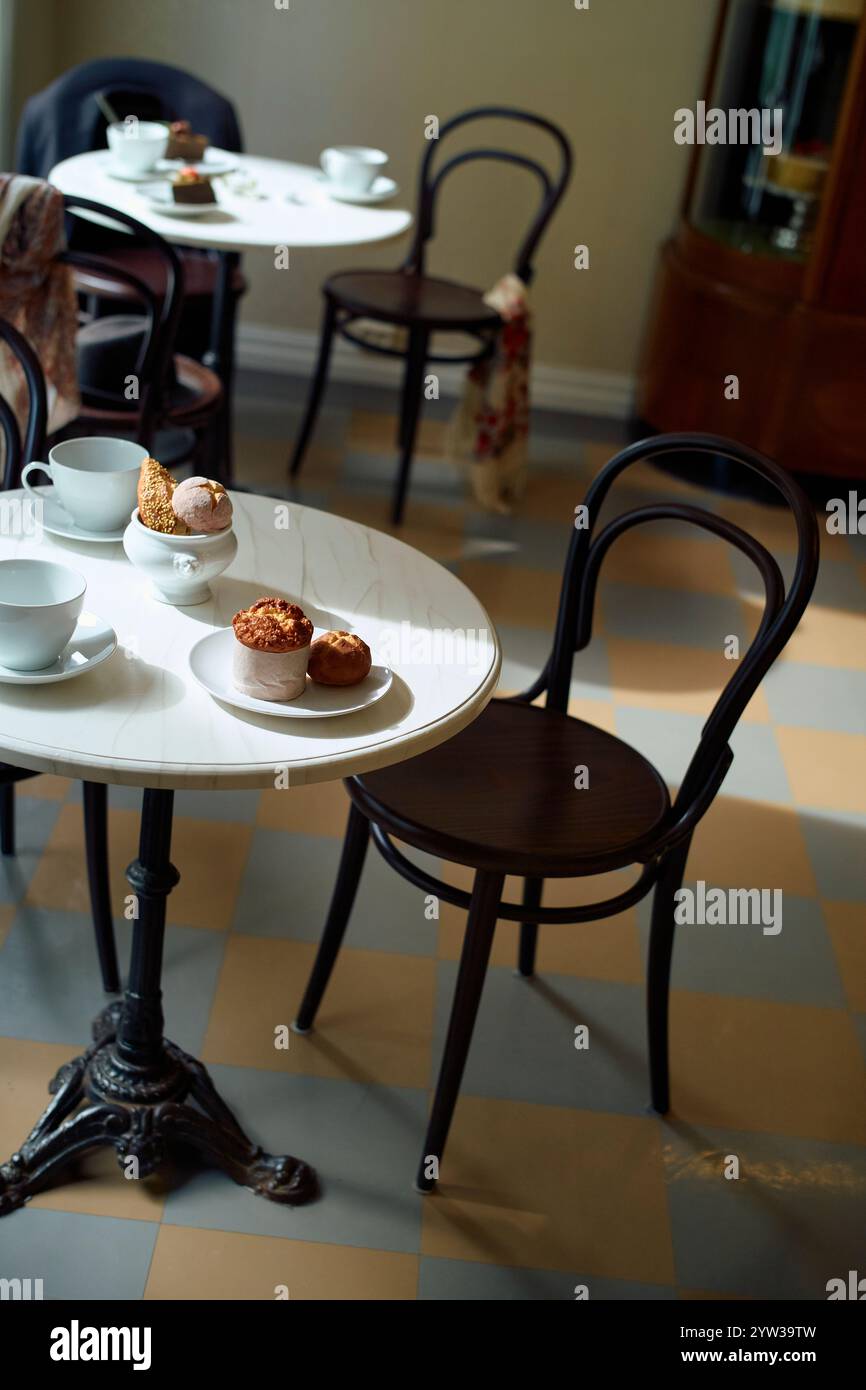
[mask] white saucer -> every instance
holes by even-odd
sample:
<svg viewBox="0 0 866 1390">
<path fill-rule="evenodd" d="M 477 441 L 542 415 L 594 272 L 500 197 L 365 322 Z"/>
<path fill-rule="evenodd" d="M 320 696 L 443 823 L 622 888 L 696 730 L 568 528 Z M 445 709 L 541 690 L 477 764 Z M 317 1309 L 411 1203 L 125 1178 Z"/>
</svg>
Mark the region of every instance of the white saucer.
<svg viewBox="0 0 866 1390">
<path fill-rule="evenodd" d="M 226 151 L 212 147 L 207 147 L 203 161 L 195 161 L 188 165 L 187 161 L 160 159 L 147 171 L 129 171 L 123 170 L 113 164 L 109 155 L 106 165 L 106 173 L 112 178 L 122 182 L 144 184 L 166 179 L 184 167 L 192 167 L 198 172 L 214 177 L 232 172 L 237 166 L 237 158 Z"/>
<path fill-rule="evenodd" d="M 55 489 L 50 485 L 35 486 L 33 490 L 39 494 L 43 504 L 42 526 L 45 531 L 58 536 L 79 541 L 106 543 L 117 543 L 122 541 L 126 527 L 126 523 L 118 529 L 110 532 L 96 532 L 77 526 L 69 515 L 53 497 Z"/>
<path fill-rule="evenodd" d="M 117 647 L 117 637 L 113 628 L 94 614 L 83 611 L 71 639 L 52 665 L 35 671 L 18 671 L 0 664 L 0 682 L 11 684 L 35 684 L 52 683 L 72 679 L 97 666 L 110 657 Z"/>
<path fill-rule="evenodd" d="M 200 217 L 206 214 L 221 210 L 219 201 L 204 203 L 179 203 L 175 202 L 169 185 L 154 184 L 148 189 L 140 188 L 137 195 L 151 209 L 161 215 L 181 217 Z"/>
<path fill-rule="evenodd" d="M 263 714 L 304 719 L 333 717 L 359 711 L 377 702 L 391 686 L 393 676 L 390 668 L 374 665 L 364 681 L 349 687 L 323 686 L 308 679 L 306 692 L 295 700 L 281 702 L 261 700 L 241 694 L 232 686 L 232 659 L 235 640 L 233 629 L 229 627 L 213 631 L 196 643 L 190 651 L 188 659 L 190 669 L 197 682 L 215 698 L 243 709 Z M 314 638 L 322 635 L 325 629 L 315 629 Z"/>
<path fill-rule="evenodd" d="M 328 179 L 326 175 L 321 174 L 322 185 L 330 197 L 338 201 L 363 205 L 369 205 L 383 202 L 395 196 L 400 189 L 396 181 L 386 176 L 379 176 L 367 192 L 363 193 L 342 189 Z"/>
</svg>

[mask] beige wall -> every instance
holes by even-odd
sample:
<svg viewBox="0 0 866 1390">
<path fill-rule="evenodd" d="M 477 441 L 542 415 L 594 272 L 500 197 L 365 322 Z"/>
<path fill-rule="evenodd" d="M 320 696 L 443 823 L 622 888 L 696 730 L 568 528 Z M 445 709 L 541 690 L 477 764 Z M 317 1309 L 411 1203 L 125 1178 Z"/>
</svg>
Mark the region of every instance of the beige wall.
<svg viewBox="0 0 866 1390">
<path fill-rule="evenodd" d="M 53 62 L 56 71 L 92 57 L 130 53 L 176 62 L 211 82 L 237 103 L 249 151 L 313 162 L 327 143 L 353 141 L 380 145 L 391 153 L 391 171 L 411 197 L 426 115 L 446 116 L 473 104 L 506 102 L 537 110 L 561 124 L 575 144 L 576 175 L 539 256 L 535 296 L 539 360 L 554 365 L 627 372 L 632 371 L 658 243 L 674 220 L 690 151 L 673 141 L 673 111 L 698 98 L 716 7 L 712 0 L 591 0 L 588 11 L 577 11 L 571 0 L 291 0 L 288 12 L 263 0 L 24 0 L 44 39 L 46 10 L 53 13 Z M 477 177 L 460 170 L 442 207 L 444 235 L 432 262 L 434 270 L 485 285 L 508 267 L 535 188 L 530 177 L 502 168 Z M 351 265 L 394 265 L 401 245 L 352 252 L 296 252 L 289 271 L 276 271 L 265 255 L 246 259 L 253 286 L 243 310 L 246 321 L 311 330 L 318 323 L 320 282 L 326 274 Z M 573 246 L 588 243 L 592 268 L 573 270 Z"/>
</svg>

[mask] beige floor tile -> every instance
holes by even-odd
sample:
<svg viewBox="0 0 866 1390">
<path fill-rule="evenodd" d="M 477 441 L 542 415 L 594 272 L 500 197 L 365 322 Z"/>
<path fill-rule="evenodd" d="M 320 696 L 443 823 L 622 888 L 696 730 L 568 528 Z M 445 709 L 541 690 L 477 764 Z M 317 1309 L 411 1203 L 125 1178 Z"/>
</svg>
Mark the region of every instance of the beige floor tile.
<svg viewBox="0 0 866 1390">
<path fill-rule="evenodd" d="M 355 410 L 352 414 L 346 440 L 346 450 L 381 453 L 397 452 L 396 434 L 398 421 L 396 413 Z M 439 455 L 444 452 L 449 421 L 425 418 L 422 410 L 416 440 L 416 456 L 427 454 Z"/>
<path fill-rule="evenodd" d="M 350 801 L 340 780 L 306 786 L 290 787 L 284 790 L 266 790 L 260 795 L 256 824 L 265 828 L 342 838 L 345 832 Z"/>
<path fill-rule="evenodd" d="M 168 922 L 225 931 L 231 923 L 253 828 L 244 824 L 176 817 L 173 825 L 172 860 L 182 876 L 179 885 L 174 889 L 168 903 Z M 28 888 L 26 900 L 34 905 L 88 913 L 89 908 L 81 806 L 69 804 L 61 807 L 57 822 Z M 123 914 L 125 899 L 131 891 L 124 871 L 138 852 L 139 814 L 131 810 L 109 809 L 109 850 L 112 899 L 115 915 Z"/>
<path fill-rule="evenodd" d="M 839 732 L 787 726 L 776 726 L 775 733 L 795 801 L 799 805 L 866 814 L 866 736 Z"/>
<path fill-rule="evenodd" d="M 660 534 L 657 527 L 652 530 L 635 531 L 627 534 L 616 541 L 604 559 L 602 573 L 606 581 L 634 585 L 728 595 L 737 591 L 728 547 L 721 542 Z"/>
<path fill-rule="evenodd" d="M 69 779 L 49 774 L 41 774 L 17 785 L 17 795 L 33 796 L 45 799 L 59 801 L 64 800 L 68 793 L 71 785 Z"/>
<path fill-rule="evenodd" d="M 592 1275 L 672 1284 L 673 1262 L 658 1122 L 654 1120 L 514 1102 L 463 1097 L 459 1102 L 443 1163 L 439 1190 L 424 1202 L 422 1252 L 427 1255 L 536 1268 L 575 1270 Z"/>
<path fill-rule="evenodd" d="M 270 1300 L 309 1301 L 375 1300 L 396 1301 L 416 1299 L 419 1260 L 417 1256 L 335 1245 L 163 1225 L 158 1235 L 145 1293 L 146 1300 Z"/>
<path fill-rule="evenodd" d="M 29 1205 L 36 1208 L 122 1218 L 157 1221 L 161 1218 L 166 1190 L 164 1179 L 158 1176 L 140 1180 L 123 1178 L 113 1150 L 99 1150 L 82 1158 L 49 1190 L 35 1197 Z M 20 1146 L 49 1102 L 48 1084 L 59 1067 L 80 1051 L 69 1046 L 0 1038 L 0 1138 L 0 1150 L 4 1158 Z"/>
<path fill-rule="evenodd" d="M 567 925 L 543 925 L 538 932 L 537 974 L 559 973 L 594 979 L 641 983 L 643 975 L 635 908 L 597 922 Z M 543 902 L 548 906 L 567 906 L 601 901 L 622 891 L 635 875 L 611 873 L 587 879 L 546 880 Z M 466 926 L 466 912 L 455 906 L 441 901 L 440 906 L 438 954 L 441 959 L 459 960 Z M 520 924 L 500 921 L 497 925 L 491 956 L 492 965 L 516 968 Z M 467 891 L 471 889 L 472 872 L 456 865 L 446 865 L 444 879 Z M 507 901 L 520 902 L 523 880 L 510 876 L 506 881 L 504 896 Z"/>
<path fill-rule="evenodd" d="M 617 704 L 633 707 L 670 710 L 677 713 L 707 715 L 721 691 L 735 673 L 736 663 L 727 659 L 721 647 L 716 651 L 683 645 L 607 638 L 607 646 L 613 697 Z M 769 722 L 769 712 L 765 696 L 759 688 L 742 716 L 746 722 Z"/>
<path fill-rule="evenodd" d="M 753 886 L 780 888 L 785 892 L 802 896 L 816 896 L 817 887 L 796 811 L 771 804 L 723 796 L 718 797 L 697 828 L 691 846 L 686 874 L 689 880 L 701 878 L 709 884 L 726 887 Z"/>
<path fill-rule="evenodd" d="M 456 573 L 481 602 L 494 622 L 544 629 L 552 633 L 558 606 L 561 577 L 555 573 L 529 569 L 516 565 L 503 565 L 493 562 L 467 560 L 460 563 Z"/>
<path fill-rule="evenodd" d="M 526 491 L 515 512 L 519 517 L 561 523 L 564 530 L 574 525 L 575 509 L 583 500 L 588 480 L 585 472 L 571 473 L 530 469 Z"/>
<path fill-rule="evenodd" d="M 825 919 L 833 945 L 839 970 L 849 1007 L 856 1012 L 866 1013 L 866 904 L 824 900 L 822 904 Z"/>
<path fill-rule="evenodd" d="M 672 1111 L 679 1120 L 720 1128 L 786 1134 L 840 1143 L 866 1144 L 866 1067 L 851 1020 L 845 1010 L 679 991 L 671 993 L 671 1071 Z"/>
<path fill-rule="evenodd" d="M 0 906 L 0 946 L 1 948 L 11 927 L 16 912 L 16 908 L 14 904 L 4 904 Z"/>
<path fill-rule="evenodd" d="M 304 1037 L 292 1033 L 287 1051 L 274 1046 L 275 1028 L 293 1021 L 313 963 L 315 944 L 231 935 L 228 943 L 202 1055 L 203 1061 L 394 1085 L 428 1086 L 430 1078 L 430 1053 L 435 985 L 434 960 L 343 947 L 318 1016 L 315 1031 Z"/>
<path fill-rule="evenodd" d="M 839 669 L 866 670 L 866 612 L 822 606 L 812 601 L 782 655 L 782 660 L 821 665 Z"/>
</svg>

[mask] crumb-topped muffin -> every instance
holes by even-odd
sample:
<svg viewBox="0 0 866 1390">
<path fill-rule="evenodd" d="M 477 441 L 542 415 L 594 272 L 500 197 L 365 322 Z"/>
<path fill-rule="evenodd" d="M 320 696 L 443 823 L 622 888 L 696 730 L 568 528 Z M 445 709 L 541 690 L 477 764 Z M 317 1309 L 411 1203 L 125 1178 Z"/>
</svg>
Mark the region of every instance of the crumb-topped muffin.
<svg viewBox="0 0 866 1390">
<path fill-rule="evenodd" d="M 314 626 L 300 606 L 278 597 L 265 597 L 233 616 L 232 625 L 236 641 L 233 654 L 233 678 L 235 686 L 240 692 L 259 699 L 280 701 L 297 698 L 306 689 L 306 675 Z"/>
</svg>

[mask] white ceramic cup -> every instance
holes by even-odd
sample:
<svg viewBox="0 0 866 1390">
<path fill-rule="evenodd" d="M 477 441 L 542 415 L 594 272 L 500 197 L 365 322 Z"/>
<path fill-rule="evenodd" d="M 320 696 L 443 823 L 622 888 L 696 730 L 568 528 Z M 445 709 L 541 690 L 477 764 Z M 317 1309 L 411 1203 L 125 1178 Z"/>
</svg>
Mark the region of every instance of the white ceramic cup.
<svg viewBox="0 0 866 1390">
<path fill-rule="evenodd" d="M 0 663 L 14 670 L 24 671 L 39 670 L 52 664 L 69 641 L 75 629 L 84 599 L 86 581 L 80 573 L 64 565 L 36 559 L 14 558 L 0 561 Z"/>
<path fill-rule="evenodd" d="M 72 439 L 57 444 L 50 450 L 48 463 L 33 461 L 22 471 L 22 484 L 26 491 L 42 502 L 46 499 L 26 480 L 31 472 L 41 470 L 52 479 L 58 501 L 77 526 L 92 532 L 111 532 L 123 527 L 136 503 L 140 465 L 148 455 L 144 446 L 131 441 L 96 436 Z"/>
<path fill-rule="evenodd" d="M 106 132 L 108 145 L 113 157 L 113 162 L 120 171 L 131 173 L 143 173 L 151 170 L 157 161 L 164 157 L 169 142 L 169 128 L 166 123 L 131 119 L 109 125 Z"/>
<path fill-rule="evenodd" d="M 370 191 L 376 179 L 383 173 L 388 161 L 388 155 L 383 151 L 376 148 L 347 145 L 327 148 L 320 156 L 321 166 L 328 179 L 347 193 L 363 194 Z"/>
</svg>

